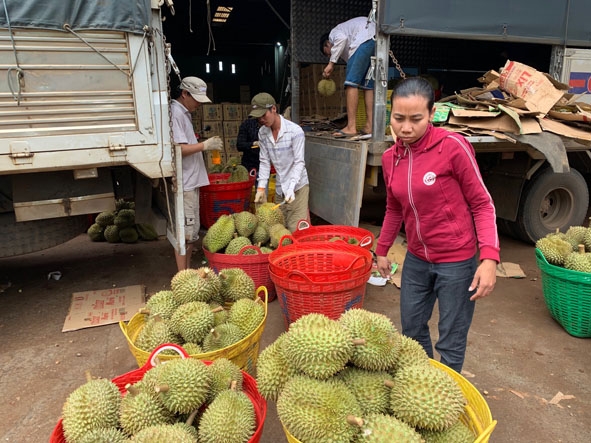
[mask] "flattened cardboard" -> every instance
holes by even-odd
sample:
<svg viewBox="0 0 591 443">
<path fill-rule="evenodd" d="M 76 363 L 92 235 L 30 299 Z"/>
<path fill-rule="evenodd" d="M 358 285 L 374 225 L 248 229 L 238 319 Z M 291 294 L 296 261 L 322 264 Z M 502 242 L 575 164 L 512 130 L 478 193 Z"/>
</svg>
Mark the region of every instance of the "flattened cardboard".
<svg viewBox="0 0 591 443">
<path fill-rule="evenodd" d="M 462 126 L 467 126 L 471 128 L 475 128 L 519 134 L 520 129 L 512 118 L 507 115 L 502 115 L 502 116 L 490 118 L 467 118 L 450 116 L 449 123 Z"/>
<path fill-rule="evenodd" d="M 145 286 L 141 285 L 134 285 L 125 287 L 73 293 L 70 307 L 63 326 L 62 332 L 72 331 L 92 327 L 115 323 L 122 321 L 129 321 L 136 312 L 145 305 Z"/>
<path fill-rule="evenodd" d="M 587 141 L 591 141 L 591 133 L 583 130 L 566 125 L 557 121 L 546 118 L 542 119 L 538 119 L 543 130 L 547 131 L 552 132 L 559 135 L 569 137 L 575 139 Z"/>
<path fill-rule="evenodd" d="M 455 108 L 451 110 L 453 115 L 456 117 L 472 117 L 476 118 L 481 117 L 496 117 L 502 113 L 499 111 L 492 111 L 494 112 L 483 110 L 479 110 L 467 109 Z"/>
</svg>

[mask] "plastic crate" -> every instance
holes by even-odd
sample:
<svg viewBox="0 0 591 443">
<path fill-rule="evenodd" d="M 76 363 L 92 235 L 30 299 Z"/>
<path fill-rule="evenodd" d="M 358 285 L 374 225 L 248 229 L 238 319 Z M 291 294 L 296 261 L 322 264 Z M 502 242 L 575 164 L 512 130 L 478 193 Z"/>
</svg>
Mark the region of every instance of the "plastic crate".
<svg viewBox="0 0 591 443">
<path fill-rule="evenodd" d="M 230 177 L 230 173 L 218 173 L 214 174 L 208 174 L 210 184 L 200 188 L 199 192 L 200 206 L 200 221 L 203 228 L 207 229 L 213 225 L 221 215 L 227 215 L 244 211 L 248 211 L 250 207 L 250 202 L 251 192 L 255 182 L 255 176 L 251 175 L 249 180 L 240 182 L 230 183 L 226 183 L 225 180 Z"/>
<path fill-rule="evenodd" d="M 307 220 L 302 220 L 298 223 L 296 231 L 292 232 L 292 237 L 297 241 L 327 241 L 335 237 L 339 237 L 346 241 L 350 238 L 355 238 L 358 242 L 358 246 L 368 249 L 372 248 L 375 238 L 372 232 L 363 228 L 344 225 L 325 225 L 311 226 Z"/>
</svg>

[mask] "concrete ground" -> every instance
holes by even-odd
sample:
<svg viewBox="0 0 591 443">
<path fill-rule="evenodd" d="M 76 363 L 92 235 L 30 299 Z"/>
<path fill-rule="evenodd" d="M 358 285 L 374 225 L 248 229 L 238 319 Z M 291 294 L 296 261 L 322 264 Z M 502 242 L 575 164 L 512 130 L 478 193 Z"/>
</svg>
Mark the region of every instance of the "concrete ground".
<svg viewBox="0 0 591 443">
<path fill-rule="evenodd" d="M 171 247 L 165 239 L 128 245 L 90 242 L 86 235 L 81 235 L 66 244 L 45 251 L 11 259 L 0 259 L 0 344 L 0 390 L 3 394 L 0 409 L 0 441 L 22 443 L 47 441 L 60 416 L 62 405 L 69 393 L 83 383 L 86 369 L 96 376 L 112 378 L 136 368 L 136 363 L 117 324 L 91 328 L 65 333 L 61 332 L 73 292 L 145 284 L 148 294 L 167 288 L 176 269 Z M 502 237 L 502 261 L 518 263 L 527 276 L 521 279 L 500 278 L 492 295 L 478 302 L 470 334 L 464 375 L 486 398 L 494 419 L 499 422 L 489 441 L 530 443 L 560 442 L 577 443 L 591 441 L 591 340 L 571 337 L 550 316 L 544 302 L 539 271 L 536 265 L 533 246 Z M 389 315 L 399 327 L 399 291 L 395 286 L 378 287 L 367 285 L 363 308 Z M 269 315 L 261 341 L 261 350 L 271 343 L 285 328 L 278 300 L 269 304 Z M 261 443 L 271 443 L 286 441 L 273 403 L 269 402 Z M 50 271 L 62 271 L 61 280 L 46 279 Z M 201 265 L 200 256 L 195 255 L 194 266 Z"/>
</svg>

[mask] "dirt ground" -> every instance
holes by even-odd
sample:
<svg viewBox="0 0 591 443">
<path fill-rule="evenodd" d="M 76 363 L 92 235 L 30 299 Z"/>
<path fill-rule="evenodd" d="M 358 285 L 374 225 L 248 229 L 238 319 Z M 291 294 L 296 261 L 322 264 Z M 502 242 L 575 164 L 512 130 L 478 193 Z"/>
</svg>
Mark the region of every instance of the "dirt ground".
<svg viewBox="0 0 591 443">
<path fill-rule="evenodd" d="M 81 235 L 66 244 L 41 252 L 10 259 L 0 259 L 0 336 L 0 390 L 3 394 L 0 409 L 0 441 L 22 443 L 47 441 L 60 416 L 62 405 L 69 393 L 83 383 L 86 369 L 96 376 L 112 378 L 136 368 L 136 362 L 118 325 L 114 324 L 65 333 L 61 332 L 73 292 L 144 284 L 148 294 L 167 288 L 176 269 L 171 247 L 166 239 L 129 245 L 90 242 L 86 235 Z M 478 302 L 470 334 L 464 375 L 486 398 L 494 419 L 499 421 L 489 441 L 533 443 L 554 442 L 576 443 L 591 441 L 591 340 L 571 337 L 550 316 L 544 302 L 539 271 L 536 265 L 532 246 L 502 236 L 501 260 L 520 264 L 527 278 L 517 279 L 500 278 L 492 295 Z M 377 287 L 368 284 L 363 308 L 389 315 L 399 327 L 399 291 L 395 286 Z M 261 350 L 271 343 L 285 328 L 279 304 L 276 300 L 269 304 L 269 315 L 261 341 Z M 286 441 L 273 403 L 269 402 L 261 443 L 272 443 Z M 58 281 L 46 278 L 50 271 L 62 271 L 62 278 Z M 559 392 L 568 396 L 557 402 L 550 402 Z M 193 266 L 201 266 L 201 256 L 195 255 Z"/>
</svg>

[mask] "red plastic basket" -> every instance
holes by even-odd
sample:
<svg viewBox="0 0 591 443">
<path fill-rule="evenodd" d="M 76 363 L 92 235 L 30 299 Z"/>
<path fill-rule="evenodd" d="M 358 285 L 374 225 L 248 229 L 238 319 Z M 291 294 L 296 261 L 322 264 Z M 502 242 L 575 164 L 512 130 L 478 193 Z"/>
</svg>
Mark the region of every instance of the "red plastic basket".
<svg viewBox="0 0 591 443">
<path fill-rule="evenodd" d="M 208 174 L 210 184 L 200 188 L 199 192 L 200 206 L 200 221 L 202 226 L 206 229 L 212 226 L 220 216 L 249 210 L 251 193 L 255 182 L 256 176 L 251 173 L 250 179 L 247 181 L 231 183 L 224 183 L 230 177 L 230 173 L 216 173 L 214 174 Z"/>
<path fill-rule="evenodd" d="M 258 443 L 262 437 L 264 423 L 266 418 L 267 406 L 266 400 L 262 397 L 258 391 L 255 379 L 250 375 L 242 370 L 243 380 L 243 390 L 250 398 L 254 406 L 257 426 L 255 432 L 248 443 Z M 118 387 L 122 394 L 126 393 L 125 385 L 132 384 L 142 379 L 145 373 L 155 365 L 155 359 L 160 352 L 166 349 L 173 349 L 179 353 L 184 358 L 189 358 L 189 355 L 179 346 L 172 344 L 166 344 L 160 346 L 154 350 L 145 365 L 140 368 L 117 377 L 112 380 Z M 66 443 L 63 432 L 62 419 L 60 418 L 49 439 L 49 443 Z M 212 361 L 204 361 L 205 364 L 210 365 Z"/>
<path fill-rule="evenodd" d="M 371 270 L 373 256 L 369 250 L 342 242 L 311 241 L 301 242 L 296 242 L 285 246 L 280 246 L 269 254 L 269 271 L 278 277 L 288 277 L 295 269 L 303 274 L 312 282 L 337 282 L 367 275 Z"/>
<path fill-rule="evenodd" d="M 307 220 L 302 220 L 298 223 L 296 231 L 292 232 L 292 237 L 298 241 L 327 241 L 335 237 L 341 237 L 346 241 L 350 238 L 354 238 L 359 242 L 356 246 L 362 247 L 366 249 L 371 249 L 373 245 L 375 238 L 372 232 L 363 228 L 355 227 L 344 225 L 325 225 L 311 226 Z"/>
<path fill-rule="evenodd" d="M 321 313 L 336 321 L 346 310 L 354 308 L 362 308 L 366 289 L 366 284 L 371 272 L 371 268 L 366 272 L 356 277 L 345 280 L 332 282 L 313 282 L 302 272 L 295 270 L 291 271 L 284 277 L 278 276 L 271 272 L 271 278 L 275 284 L 278 300 L 281 308 L 286 328 L 287 330 L 290 324 L 304 315 L 311 313 Z"/>
<path fill-rule="evenodd" d="M 273 301 L 276 297 L 276 292 L 274 284 L 270 277 L 269 268 L 269 254 L 262 253 L 259 247 L 252 245 L 243 247 L 238 255 L 233 254 L 213 253 L 204 248 L 203 249 L 205 257 L 209 263 L 210 267 L 218 274 L 221 269 L 232 268 L 241 268 L 253 279 L 256 288 L 263 286 L 267 287 L 268 301 Z M 256 250 L 256 254 L 243 255 L 242 253 L 248 249 Z"/>
</svg>

